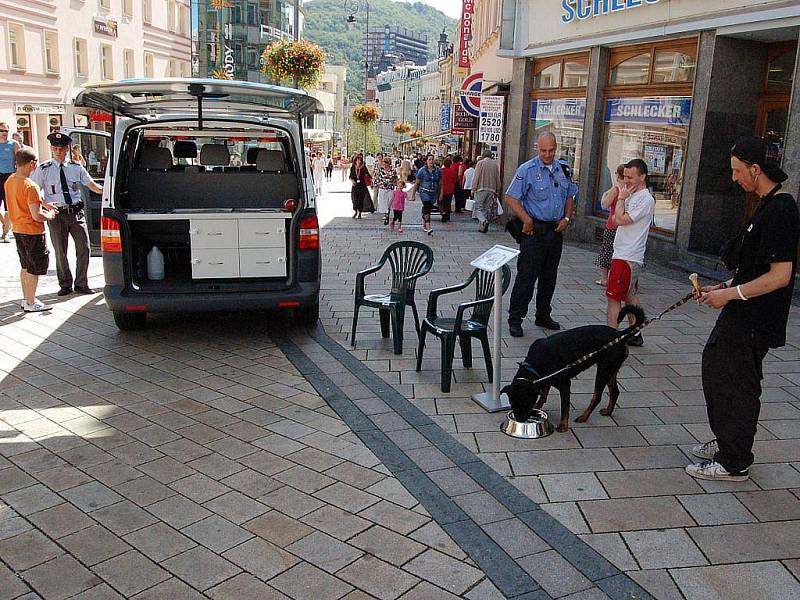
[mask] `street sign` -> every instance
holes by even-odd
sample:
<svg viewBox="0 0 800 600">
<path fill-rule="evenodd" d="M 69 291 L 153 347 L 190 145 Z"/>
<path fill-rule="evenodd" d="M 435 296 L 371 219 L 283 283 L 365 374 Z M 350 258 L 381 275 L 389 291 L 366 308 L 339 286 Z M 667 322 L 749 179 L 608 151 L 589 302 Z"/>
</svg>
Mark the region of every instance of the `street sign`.
<svg viewBox="0 0 800 600">
<path fill-rule="evenodd" d="M 460 104 L 453 106 L 453 117 L 452 128 L 462 130 L 474 130 L 478 128 L 478 118 L 466 112 Z"/>
<path fill-rule="evenodd" d="M 459 93 L 460 104 L 467 113 L 477 118 L 480 113 L 480 109 L 483 79 L 483 72 L 478 72 L 470 75 L 463 80 Z"/>
<path fill-rule="evenodd" d="M 480 110 L 478 142 L 499 146 L 502 142 L 504 103 L 504 96 L 497 96 L 484 95 L 481 97 Z"/>
<path fill-rule="evenodd" d="M 440 111 L 440 131 L 447 131 L 451 129 L 451 104 L 447 103 L 442 103 Z"/>
</svg>

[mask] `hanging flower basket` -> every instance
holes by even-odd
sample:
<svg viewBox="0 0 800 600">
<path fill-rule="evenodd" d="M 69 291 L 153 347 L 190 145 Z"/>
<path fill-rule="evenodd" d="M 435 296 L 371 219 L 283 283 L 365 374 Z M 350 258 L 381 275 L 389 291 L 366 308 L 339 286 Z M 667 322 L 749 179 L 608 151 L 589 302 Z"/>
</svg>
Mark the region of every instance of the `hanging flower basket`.
<svg viewBox="0 0 800 600">
<path fill-rule="evenodd" d="M 210 4 L 212 9 L 220 10 L 226 8 L 232 8 L 231 0 L 211 0 Z"/>
<path fill-rule="evenodd" d="M 229 72 L 222 68 L 216 68 L 210 73 L 210 77 L 214 79 L 227 80 L 232 80 L 233 76 Z"/>
<path fill-rule="evenodd" d="M 366 127 L 378 120 L 380 113 L 378 107 L 373 104 L 361 104 L 354 107 L 352 111 L 352 118 L 359 124 Z"/>
<path fill-rule="evenodd" d="M 411 131 L 412 127 L 410 123 L 404 121 L 396 124 L 393 128 L 394 132 L 400 134 L 405 134 Z"/>
<path fill-rule="evenodd" d="M 416 141 L 416 145 L 421 148 L 426 146 L 428 142 L 429 141 L 425 138 L 419 137 Z"/>
<path fill-rule="evenodd" d="M 419 138 L 423 136 L 424 134 L 425 133 L 421 130 L 417 129 L 410 133 L 411 138 Z"/>
<path fill-rule="evenodd" d="M 304 40 L 298 41 L 278 40 L 267 47 L 262 54 L 262 72 L 280 82 L 296 82 L 300 87 L 305 88 L 313 87 L 320 79 L 324 70 L 326 57 L 324 50 L 315 44 Z"/>
</svg>

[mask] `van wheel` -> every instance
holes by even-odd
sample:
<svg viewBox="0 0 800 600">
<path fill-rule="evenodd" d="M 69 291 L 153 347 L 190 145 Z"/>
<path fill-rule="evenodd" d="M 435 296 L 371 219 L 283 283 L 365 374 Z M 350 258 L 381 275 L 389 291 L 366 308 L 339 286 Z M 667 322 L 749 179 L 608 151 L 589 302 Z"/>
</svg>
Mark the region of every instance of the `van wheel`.
<svg viewBox="0 0 800 600">
<path fill-rule="evenodd" d="M 319 302 L 317 301 L 312 305 L 295 309 L 296 313 L 296 320 L 299 325 L 308 326 L 315 326 L 319 318 Z"/>
<path fill-rule="evenodd" d="M 113 312 L 113 316 L 116 326 L 122 331 L 135 331 L 144 329 L 146 322 L 146 313 L 137 313 Z"/>
</svg>

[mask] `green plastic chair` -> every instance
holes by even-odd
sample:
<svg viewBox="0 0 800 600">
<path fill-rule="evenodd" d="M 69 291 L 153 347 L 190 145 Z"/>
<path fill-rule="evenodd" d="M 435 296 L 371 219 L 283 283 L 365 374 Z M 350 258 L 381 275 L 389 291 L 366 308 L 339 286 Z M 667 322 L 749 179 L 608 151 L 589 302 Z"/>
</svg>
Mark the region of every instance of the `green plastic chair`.
<svg viewBox="0 0 800 600">
<path fill-rule="evenodd" d="M 432 291 L 429 296 L 426 316 L 421 325 L 416 368 L 417 373 L 421 370 L 425 345 L 427 331 L 441 339 L 441 391 L 450 392 L 452 376 L 452 366 L 456 340 L 460 344 L 464 368 L 472 368 L 472 338 L 478 338 L 482 345 L 489 381 L 493 381 L 493 368 L 488 337 L 488 322 L 494 299 L 494 274 L 476 268 L 466 281 L 457 285 Z M 457 308 L 455 318 L 438 316 L 437 311 L 438 300 L 441 296 L 467 289 L 473 282 L 475 286 L 475 300 L 460 304 Z M 505 264 L 502 268 L 502 294 L 508 289 L 511 278 L 511 269 Z M 465 319 L 465 312 L 472 308 L 472 314 Z"/>
<path fill-rule="evenodd" d="M 393 335 L 393 349 L 395 354 L 402 354 L 404 317 L 406 306 L 411 306 L 415 322 L 415 329 L 419 335 L 420 325 L 415 299 L 416 280 L 430 271 L 433 263 L 433 251 L 429 246 L 415 241 L 401 241 L 393 243 L 386 248 L 378 264 L 356 274 L 354 315 L 352 325 L 351 346 L 355 347 L 358 317 L 360 307 L 365 306 L 378 309 L 381 325 L 382 336 L 388 339 L 390 323 Z M 377 272 L 388 263 L 391 269 L 391 288 L 388 292 L 377 294 L 366 294 L 364 280 L 367 275 Z"/>
</svg>

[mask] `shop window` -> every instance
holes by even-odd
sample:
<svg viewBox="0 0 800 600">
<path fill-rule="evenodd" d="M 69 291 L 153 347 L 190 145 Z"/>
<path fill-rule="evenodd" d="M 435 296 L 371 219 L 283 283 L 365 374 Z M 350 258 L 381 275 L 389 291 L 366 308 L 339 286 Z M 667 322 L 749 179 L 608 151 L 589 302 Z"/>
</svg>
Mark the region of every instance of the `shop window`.
<svg viewBox="0 0 800 600">
<path fill-rule="evenodd" d="M 123 14 L 125 17 L 132 18 L 133 16 L 133 0 L 123 0 L 122 6 L 123 8 Z"/>
<path fill-rule="evenodd" d="M 175 20 L 176 6 L 174 0 L 168 0 L 167 7 L 167 29 L 171 32 L 175 32 L 176 28 L 176 18 Z"/>
<path fill-rule="evenodd" d="M 80 38 L 74 38 L 74 43 L 75 71 L 77 76 L 84 77 L 88 77 L 88 43 L 86 39 Z"/>
<path fill-rule="evenodd" d="M 611 69 L 610 82 L 611 85 L 624 85 L 645 84 L 649 83 L 650 52 L 647 52 L 636 55 L 621 62 Z"/>
<path fill-rule="evenodd" d="M 792 83 L 794 74 L 796 53 L 797 51 L 796 47 L 792 47 L 791 49 L 779 55 L 769 62 L 767 76 L 767 85 L 788 86 Z"/>
<path fill-rule="evenodd" d="M 579 178 L 581 151 L 586 104 L 585 98 L 557 98 L 555 99 L 534 99 L 531 104 L 531 125 L 528 137 L 529 142 L 528 157 L 536 157 L 538 152 L 537 144 L 538 136 L 545 132 L 549 132 L 555 135 L 557 143 L 556 157 L 566 161 L 573 169 L 574 180 Z"/>
<path fill-rule="evenodd" d="M 9 61 L 12 69 L 25 69 L 26 59 L 24 34 L 26 34 L 22 25 L 14 23 L 8 23 L 7 27 L 8 35 Z"/>
<path fill-rule="evenodd" d="M 178 70 L 177 61 L 173 59 L 170 59 L 168 65 L 168 76 L 171 77 L 177 77 L 178 73 Z"/>
<path fill-rule="evenodd" d="M 151 79 L 154 75 L 154 55 L 147 51 L 144 55 L 144 69 L 145 77 L 150 77 Z"/>
<path fill-rule="evenodd" d="M 110 80 L 114 78 L 113 71 L 113 50 L 111 45 L 107 44 L 101 44 L 101 79 Z"/>
<path fill-rule="evenodd" d="M 59 63 L 58 40 L 57 32 L 45 30 L 44 33 L 44 55 L 46 72 L 50 74 L 57 74 L 60 70 Z"/>
<path fill-rule="evenodd" d="M 617 166 L 636 158 L 641 158 L 648 164 L 648 186 L 656 201 L 656 212 L 652 226 L 667 233 L 675 233 L 678 210 L 680 202 L 692 101 L 690 97 L 661 96 L 648 98 L 642 97 L 611 98 L 606 100 L 605 113 L 605 132 L 600 166 L 599 197 L 603 191 L 610 188 L 615 180 L 614 176 Z M 597 200 L 594 212 L 599 215 L 604 214 Z"/>
<path fill-rule="evenodd" d="M 124 78 L 131 78 L 135 77 L 134 53 L 133 49 L 127 48 L 123 51 L 124 59 Z"/>
<path fill-rule="evenodd" d="M 537 89 L 541 89 L 556 88 L 560 87 L 560 83 L 561 63 L 559 62 L 544 68 L 534 77 L 534 87 Z"/>
<path fill-rule="evenodd" d="M 143 0 L 142 4 L 143 18 L 143 22 L 146 24 L 152 24 L 152 0 Z"/>
<path fill-rule="evenodd" d="M 186 35 L 189 30 L 189 12 L 186 6 L 179 6 L 179 18 L 178 22 L 179 32 L 182 35 Z"/>
<path fill-rule="evenodd" d="M 247 4 L 247 25 L 257 25 L 257 19 L 256 14 L 257 10 L 255 4 Z"/>
<path fill-rule="evenodd" d="M 564 64 L 563 87 L 567 88 L 586 87 L 588 82 L 589 70 L 588 63 L 580 62 L 565 61 Z"/>
<path fill-rule="evenodd" d="M 653 68 L 653 83 L 660 83 L 683 82 L 692 82 L 694 79 L 695 67 L 695 58 L 688 54 L 678 51 L 665 50 L 667 51 L 656 51 Z"/>
<path fill-rule="evenodd" d="M 99 4 L 100 8 L 106 10 L 110 10 L 111 8 L 111 0 L 99 0 Z"/>
</svg>

